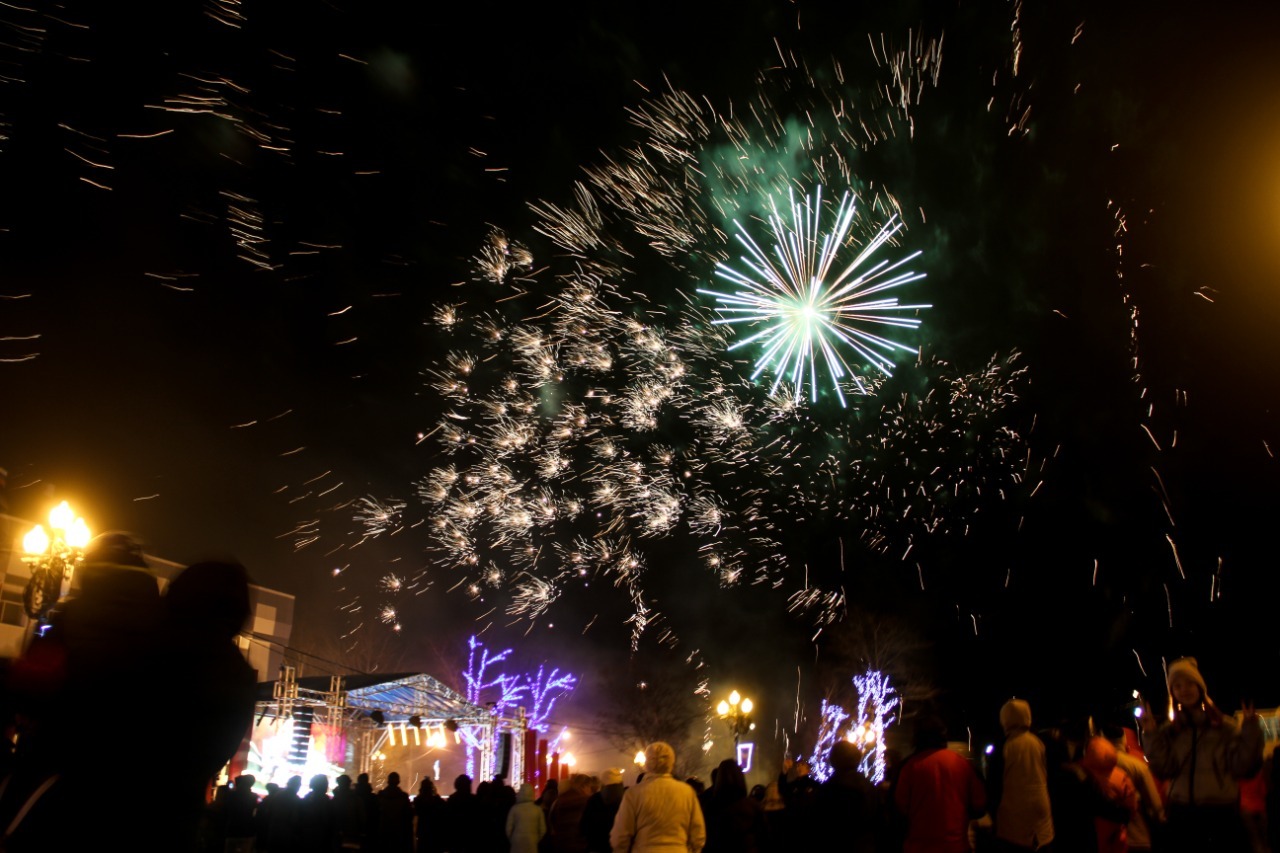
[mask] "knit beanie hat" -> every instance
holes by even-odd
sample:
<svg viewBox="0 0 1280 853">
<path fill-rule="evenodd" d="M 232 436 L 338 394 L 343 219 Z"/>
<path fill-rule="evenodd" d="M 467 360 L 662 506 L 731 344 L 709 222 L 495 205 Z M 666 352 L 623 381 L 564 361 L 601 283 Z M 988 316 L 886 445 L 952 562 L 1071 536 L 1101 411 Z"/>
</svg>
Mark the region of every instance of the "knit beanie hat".
<svg viewBox="0 0 1280 853">
<path fill-rule="evenodd" d="M 1007 736 L 1014 728 L 1030 728 L 1032 720 L 1030 705 L 1024 700 L 1012 698 L 1000 709 L 999 718 L 1003 731 Z"/>
<path fill-rule="evenodd" d="M 1196 684 L 1200 688 L 1202 700 L 1208 701 L 1207 689 L 1206 684 L 1198 668 L 1198 663 L 1194 657 L 1183 657 L 1174 661 L 1169 665 L 1167 673 L 1167 683 L 1171 688 L 1174 678 L 1180 676 Z"/>
</svg>

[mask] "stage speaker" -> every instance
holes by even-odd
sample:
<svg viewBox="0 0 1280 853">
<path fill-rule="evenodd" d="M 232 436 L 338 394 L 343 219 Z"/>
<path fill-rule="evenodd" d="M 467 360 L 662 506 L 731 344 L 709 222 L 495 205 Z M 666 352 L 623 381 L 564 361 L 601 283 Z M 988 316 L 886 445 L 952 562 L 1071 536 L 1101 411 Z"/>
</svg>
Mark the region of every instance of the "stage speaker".
<svg viewBox="0 0 1280 853">
<path fill-rule="evenodd" d="M 514 785 L 514 780 L 511 779 L 512 747 L 512 734 L 509 732 L 500 733 L 499 762 L 500 771 L 509 784 Z"/>
</svg>

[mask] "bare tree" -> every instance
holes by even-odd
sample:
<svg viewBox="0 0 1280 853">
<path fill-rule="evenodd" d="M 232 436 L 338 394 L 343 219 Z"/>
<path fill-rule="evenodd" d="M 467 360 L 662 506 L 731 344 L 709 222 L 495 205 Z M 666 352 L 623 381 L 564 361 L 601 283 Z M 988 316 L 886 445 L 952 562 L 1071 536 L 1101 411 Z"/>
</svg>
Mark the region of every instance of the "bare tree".
<svg viewBox="0 0 1280 853">
<path fill-rule="evenodd" d="M 299 677 L 322 675 L 391 674 L 404 673 L 413 669 L 408 661 L 407 644 L 403 638 L 390 632 L 381 632 L 374 630 L 364 642 L 352 643 L 335 634 L 318 634 L 310 638 L 310 647 L 299 647 L 286 652 L 286 662 L 297 665 Z"/>
<path fill-rule="evenodd" d="M 613 746 L 631 755 L 653 741 L 665 741 L 675 749 L 677 755 L 675 774 L 681 776 L 697 772 L 703 764 L 702 743 L 707 730 L 708 708 L 704 680 L 697 662 L 681 658 L 668 649 L 659 648 L 636 653 L 625 665 L 610 667 L 604 681 L 602 693 L 609 704 L 598 714 L 600 728 Z"/>
<path fill-rule="evenodd" d="M 818 677 L 829 699 L 844 698 L 852 690 L 851 677 L 870 669 L 877 670 L 888 676 L 900 701 L 899 720 L 913 716 L 920 705 L 935 698 L 939 693 L 930 668 L 932 644 L 903 620 L 893 615 L 872 612 L 861 608 L 852 608 L 845 619 L 825 632 L 819 658 Z"/>
</svg>

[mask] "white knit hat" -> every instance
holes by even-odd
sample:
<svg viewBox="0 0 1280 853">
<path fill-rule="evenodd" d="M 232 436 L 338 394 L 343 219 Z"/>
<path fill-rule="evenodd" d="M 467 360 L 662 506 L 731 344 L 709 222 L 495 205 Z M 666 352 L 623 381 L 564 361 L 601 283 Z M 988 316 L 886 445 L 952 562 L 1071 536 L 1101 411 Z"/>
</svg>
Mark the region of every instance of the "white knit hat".
<svg viewBox="0 0 1280 853">
<path fill-rule="evenodd" d="M 1200 688 L 1202 700 L 1208 701 L 1207 689 L 1206 684 L 1199 670 L 1197 660 L 1193 657 L 1182 657 L 1169 664 L 1167 672 L 1167 684 L 1171 687 L 1174 678 L 1180 676 L 1194 683 Z"/>
</svg>

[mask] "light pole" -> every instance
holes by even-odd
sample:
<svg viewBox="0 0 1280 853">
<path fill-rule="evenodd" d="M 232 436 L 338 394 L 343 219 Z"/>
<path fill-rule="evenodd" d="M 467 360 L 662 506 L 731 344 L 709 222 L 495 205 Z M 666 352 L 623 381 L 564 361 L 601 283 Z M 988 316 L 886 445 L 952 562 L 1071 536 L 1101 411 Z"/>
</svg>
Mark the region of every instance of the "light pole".
<svg viewBox="0 0 1280 853">
<path fill-rule="evenodd" d="M 89 529 L 83 518 L 77 517 L 65 500 L 49 512 L 49 533 L 40 524 L 34 527 L 23 537 L 24 559 L 31 567 L 31 576 L 24 590 L 24 610 L 30 619 L 43 620 L 64 592 L 83 557 L 83 550 L 91 538 Z"/>
<path fill-rule="evenodd" d="M 735 761 L 741 736 L 755 728 L 750 716 L 753 706 L 752 699 L 741 697 L 737 690 L 733 690 L 727 700 L 721 700 L 717 707 L 717 714 L 730 728 L 734 735 L 735 753 Z"/>
</svg>

